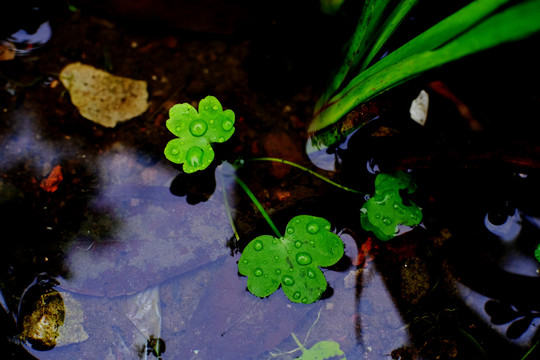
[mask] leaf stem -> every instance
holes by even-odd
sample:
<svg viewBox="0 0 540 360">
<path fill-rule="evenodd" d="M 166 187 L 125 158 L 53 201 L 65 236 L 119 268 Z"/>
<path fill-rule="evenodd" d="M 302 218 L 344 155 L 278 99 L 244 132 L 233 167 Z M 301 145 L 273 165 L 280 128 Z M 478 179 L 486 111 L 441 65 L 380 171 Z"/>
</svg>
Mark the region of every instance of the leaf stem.
<svg viewBox="0 0 540 360">
<path fill-rule="evenodd" d="M 283 163 L 297 168 L 301 170 L 305 171 L 314 176 L 326 182 L 343 190 L 360 194 L 364 193 L 354 189 L 352 189 L 347 187 L 339 184 L 324 176 L 319 174 L 314 171 L 296 163 L 284 159 L 269 157 L 261 157 L 248 159 L 245 161 L 267 161 Z"/>
<path fill-rule="evenodd" d="M 292 332 L 291 335 L 296 343 L 302 351 L 303 353 L 305 349 L 306 351 L 306 349 L 303 344 L 299 341 L 298 337 L 296 336 L 294 332 Z"/>
<path fill-rule="evenodd" d="M 225 186 L 225 182 L 223 178 L 223 174 L 222 171 L 219 171 L 221 183 L 222 191 L 227 217 L 235 236 L 236 240 L 239 241 L 240 239 L 239 235 L 235 226 L 233 218 L 231 213 L 231 209 L 227 198 L 227 194 Z"/>
<path fill-rule="evenodd" d="M 279 238 L 283 237 L 275 225 L 270 218 L 268 214 L 264 209 L 261 204 L 255 196 L 247 186 L 239 177 L 235 176 L 235 180 L 246 193 L 255 205 L 274 232 L 277 236 Z"/>
</svg>

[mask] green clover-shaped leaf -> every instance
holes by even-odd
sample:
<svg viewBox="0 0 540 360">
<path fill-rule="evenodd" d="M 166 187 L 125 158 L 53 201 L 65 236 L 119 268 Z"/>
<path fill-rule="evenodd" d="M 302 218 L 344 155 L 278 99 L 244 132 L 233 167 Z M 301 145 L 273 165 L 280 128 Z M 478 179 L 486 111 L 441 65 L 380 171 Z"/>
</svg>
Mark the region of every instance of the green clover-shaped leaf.
<svg viewBox="0 0 540 360">
<path fill-rule="evenodd" d="M 219 101 L 214 96 L 208 96 L 200 101 L 198 113 L 194 107 L 187 103 L 177 104 L 172 107 L 169 112 L 169 118 L 166 123 L 167 128 L 179 138 L 169 141 L 164 151 L 166 157 L 172 162 L 183 165 L 184 172 L 191 173 L 199 170 L 203 170 L 210 165 L 213 160 L 215 155 L 211 143 L 216 142 L 220 143 L 229 139 L 235 131 L 234 125 L 235 119 L 235 115 L 233 111 L 229 109 L 224 111 Z"/>
<path fill-rule="evenodd" d="M 319 299 L 327 286 L 326 279 L 318 266 L 329 266 L 334 264 L 343 256 L 344 250 L 343 243 L 339 237 L 330 231 L 330 224 L 326 219 L 307 215 L 299 215 L 290 220 L 287 226 L 285 236 L 281 238 L 264 235 L 257 237 L 246 246 L 239 261 L 239 272 L 248 277 L 247 284 L 248 290 L 253 294 L 260 297 L 265 297 L 276 291 L 281 284 L 284 292 L 291 301 L 299 303 L 312 303 Z"/>
<path fill-rule="evenodd" d="M 409 174 L 400 171 L 395 174 L 386 174 L 382 173 L 378 175 L 375 180 L 375 195 L 368 200 L 363 206 L 361 210 L 361 224 L 364 230 L 371 231 L 381 240 L 385 241 L 394 237 L 398 230 L 399 225 L 411 226 L 418 225 L 422 218 L 422 213 L 419 207 L 410 201 L 410 206 L 404 205 L 398 190 L 405 190 L 410 194 L 416 190 L 416 185 Z"/>
</svg>

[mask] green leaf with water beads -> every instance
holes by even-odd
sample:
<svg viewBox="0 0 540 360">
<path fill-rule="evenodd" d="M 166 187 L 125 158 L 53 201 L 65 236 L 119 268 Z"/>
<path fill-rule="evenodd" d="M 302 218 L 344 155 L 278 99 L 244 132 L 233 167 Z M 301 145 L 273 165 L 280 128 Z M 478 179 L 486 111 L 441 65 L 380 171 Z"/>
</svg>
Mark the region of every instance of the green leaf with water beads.
<svg viewBox="0 0 540 360">
<path fill-rule="evenodd" d="M 540 243 L 535 250 L 534 253 L 535 257 L 538 262 L 540 262 Z"/>
<path fill-rule="evenodd" d="M 404 205 L 399 190 L 405 190 L 410 194 L 416 190 L 416 186 L 410 174 L 400 171 L 394 174 L 378 174 L 375 180 L 375 195 L 368 200 L 363 206 L 361 210 L 361 224 L 364 230 L 371 231 L 381 240 L 385 241 L 391 239 L 396 235 L 399 225 L 412 226 L 418 225 L 422 218 L 422 213 L 419 207 L 411 202 L 409 206 Z"/>
<path fill-rule="evenodd" d="M 339 237 L 330 231 L 330 223 L 324 218 L 306 215 L 299 215 L 290 220 L 287 226 L 285 236 L 278 238 L 268 235 L 263 235 L 256 238 L 247 245 L 243 252 L 238 265 L 239 273 L 248 277 L 247 284 L 248 290 L 253 294 L 260 297 L 265 297 L 276 291 L 281 286 L 286 296 L 292 301 L 298 303 L 312 303 L 318 300 L 326 289 L 327 282 L 319 266 L 323 267 L 333 265 L 343 256 L 344 250 L 343 243 Z"/>
<path fill-rule="evenodd" d="M 179 138 L 169 141 L 165 148 L 164 153 L 169 161 L 179 164 L 183 164 L 183 170 L 187 173 L 192 173 L 199 170 L 203 170 L 210 165 L 213 160 L 215 155 L 211 143 L 217 142 L 221 143 L 226 141 L 231 137 L 235 130 L 234 125 L 235 119 L 235 115 L 233 111 L 229 109 L 224 111 L 220 102 L 214 96 L 208 96 L 200 101 L 198 112 L 194 107 L 187 103 L 177 104 L 172 107 L 169 112 L 169 118 L 166 123 L 167 128 Z"/>
</svg>

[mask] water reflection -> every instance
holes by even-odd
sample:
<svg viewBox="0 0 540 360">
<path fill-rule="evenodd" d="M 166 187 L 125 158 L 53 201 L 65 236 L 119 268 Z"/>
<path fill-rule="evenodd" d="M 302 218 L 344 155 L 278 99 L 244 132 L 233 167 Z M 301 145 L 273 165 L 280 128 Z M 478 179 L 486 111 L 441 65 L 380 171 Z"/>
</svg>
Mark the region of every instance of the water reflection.
<svg viewBox="0 0 540 360">
<path fill-rule="evenodd" d="M 29 32 L 25 29 L 21 29 L 13 33 L 6 38 L 1 40 L 0 44 L 4 46 L 12 52 L 14 56 L 24 56 L 46 44 L 50 40 L 52 33 L 51 27 L 48 20 L 37 27 L 34 32 Z"/>
<path fill-rule="evenodd" d="M 175 275 L 225 256 L 228 252 L 224 245 L 232 235 L 223 230 L 230 227 L 221 195 L 221 185 L 217 185 L 217 191 L 205 202 L 192 206 L 185 199 L 174 196 L 169 189 L 171 181 L 177 174 L 175 169 L 162 163 L 158 163 L 149 167 L 137 161 L 137 155 L 132 149 L 119 144 L 114 149 L 98 158 L 99 177 L 103 185 L 98 196 L 92 202 L 92 208 L 99 213 L 108 212 L 117 222 L 113 232 L 107 237 L 96 240 L 92 246 L 80 246 L 79 238 L 68 248 L 65 262 L 69 270 L 69 275 L 61 284 L 67 289 L 88 294 L 114 296 L 137 293 L 152 284 L 157 284 Z M 108 226 L 109 216 L 95 219 L 92 225 L 96 229 Z"/>
<path fill-rule="evenodd" d="M 396 349 L 404 347 L 410 344 L 408 329 L 394 300 L 387 287 L 385 280 L 379 271 L 371 265 L 364 268 L 362 273 L 361 282 L 361 288 L 358 300 L 358 311 L 357 326 L 359 334 L 359 341 L 368 357 L 375 359 L 384 359 Z"/>
</svg>

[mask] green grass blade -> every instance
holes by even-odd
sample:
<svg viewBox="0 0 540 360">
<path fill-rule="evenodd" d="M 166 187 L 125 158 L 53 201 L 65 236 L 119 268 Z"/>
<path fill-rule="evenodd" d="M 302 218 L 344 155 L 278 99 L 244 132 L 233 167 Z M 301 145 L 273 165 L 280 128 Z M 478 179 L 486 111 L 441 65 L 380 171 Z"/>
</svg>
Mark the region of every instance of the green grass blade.
<svg viewBox="0 0 540 360">
<path fill-rule="evenodd" d="M 417 4 L 418 0 L 403 0 L 398 4 L 394 10 L 387 19 L 381 28 L 382 30 L 376 41 L 373 44 L 369 53 L 365 57 L 362 64 L 357 71 L 362 71 L 366 69 L 373 59 L 375 55 L 379 52 L 389 38 L 394 32 L 404 19 L 413 7 Z"/>
<path fill-rule="evenodd" d="M 322 104 L 336 92 L 341 87 L 347 76 L 357 63 L 358 64 L 363 58 L 374 35 L 382 21 L 382 15 L 386 8 L 390 0 L 365 0 L 355 31 L 348 43 L 345 58 L 342 64 L 333 78 L 326 91 L 321 97 L 318 103 Z"/>
<path fill-rule="evenodd" d="M 366 79 L 377 77 L 388 68 L 412 56 L 440 47 L 458 37 L 489 16 L 510 0 L 477 0 L 454 13 L 407 43 L 359 74 L 339 93 L 330 99 L 327 94 L 321 98 L 325 102 L 319 102 L 315 109 L 314 118 L 309 128 L 310 132 L 319 130 L 336 122 L 356 105 L 350 106 L 354 102 L 347 98 L 347 105 L 342 102 L 345 97 L 350 97 L 351 90 L 363 84 L 367 88 Z M 364 102 L 381 92 L 378 88 L 374 88 L 372 96 L 355 99 L 357 104 Z M 402 82 L 398 82 L 385 89 L 386 90 Z"/>
</svg>

